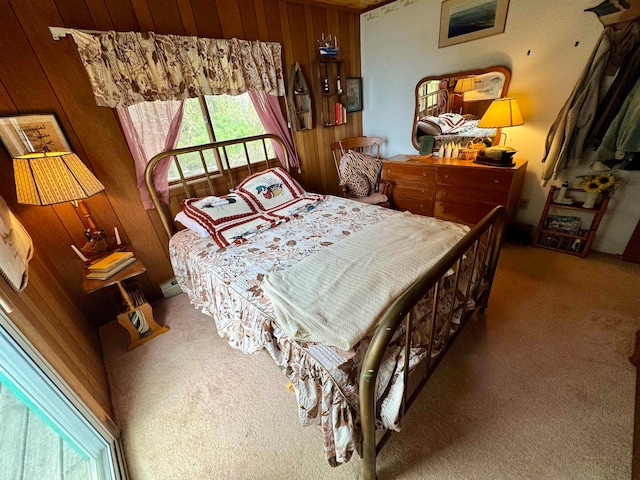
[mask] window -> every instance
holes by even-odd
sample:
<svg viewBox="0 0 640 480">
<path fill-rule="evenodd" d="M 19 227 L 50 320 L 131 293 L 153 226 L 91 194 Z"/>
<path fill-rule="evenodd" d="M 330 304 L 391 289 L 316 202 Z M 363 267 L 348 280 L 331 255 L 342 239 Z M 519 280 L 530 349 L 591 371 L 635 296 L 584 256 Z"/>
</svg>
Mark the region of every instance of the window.
<svg viewBox="0 0 640 480">
<path fill-rule="evenodd" d="M 183 121 L 177 148 L 207 144 L 216 141 L 224 141 L 266 133 L 248 94 L 247 93 L 237 96 L 219 95 L 200 98 L 193 98 L 185 100 Z M 204 173 L 200 155 L 196 152 L 180 155 L 180 165 L 186 178 L 197 176 Z M 246 165 L 245 154 L 242 145 L 236 145 L 222 149 L 220 153 L 223 170 L 227 160 L 230 168 Z M 250 164 L 266 161 L 263 142 L 255 142 L 248 145 Z M 209 173 L 219 171 L 214 155 L 210 149 L 203 153 Z M 179 180 L 179 173 L 173 161 L 169 173 L 169 182 Z M 266 143 L 267 156 L 272 159 L 275 155 L 270 141 Z M 211 129 L 208 128 L 208 118 L 211 122 Z"/>
</svg>

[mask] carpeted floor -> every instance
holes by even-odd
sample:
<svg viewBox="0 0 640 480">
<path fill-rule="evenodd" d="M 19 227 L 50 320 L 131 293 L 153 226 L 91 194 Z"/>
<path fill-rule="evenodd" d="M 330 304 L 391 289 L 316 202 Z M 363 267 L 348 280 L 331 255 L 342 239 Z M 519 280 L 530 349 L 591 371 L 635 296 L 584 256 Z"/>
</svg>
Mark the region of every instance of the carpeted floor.
<svg viewBox="0 0 640 480">
<path fill-rule="evenodd" d="M 379 459 L 379 479 L 630 479 L 636 372 L 629 360 L 636 330 L 640 329 L 640 265 L 619 262 L 615 258 L 593 252 L 586 260 L 540 248 L 504 246 L 486 317 L 472 317 L 408 415 L 409 424 L 389 441 Z M 356 479 L 361 465 L 356 454 L 348 464 L 333 469 L 325 462 L 319 428 L 299 426 L 293 394 L 285 386 L 285 377 L 266 354 L 245 355 L 229 347 L 215 332 L 213 320 L 195 311 L 184 294 L 159 302 L 153 310 L 159 322 L 171 326 L 171 331 L 128 353 L 126 331 L 113 322 L 101 330 L 117 424 L 121 425 L 131 480 L 230 479 Z"/>
</svg>

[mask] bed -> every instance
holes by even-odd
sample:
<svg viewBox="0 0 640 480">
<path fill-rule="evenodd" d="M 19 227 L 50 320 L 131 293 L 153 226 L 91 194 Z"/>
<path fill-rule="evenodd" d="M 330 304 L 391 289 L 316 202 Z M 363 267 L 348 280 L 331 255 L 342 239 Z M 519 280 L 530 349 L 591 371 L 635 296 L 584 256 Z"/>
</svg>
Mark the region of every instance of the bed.
<svg viewBox="0 0 640 480">
<path fill-rule="evenodd" d="M 211 151 L 224 165 L 226 149 L 255 142 L 283 144 L 277 136 L 265 135 L 169 151 L 156 156 L 148 165 L 145 179 L 168 236 L 171 262 L 180 285 L 195 306 L 212 317 L 220 337 L 225 337 L 231 346 L 251 354 L 266 351 L 281 369 L 295 391 L 302 425 L 319 425 L 323 433 L 324 451 L 329 465 L 337 466 L 348 461 L 356 450 L 362 458 L 363 479 L 376 479 L 376 457 L 392 431 L 400 431 L 406 412 L 452 342 L 475 309 L 482 313 L 486 307 L 500 250 L 507 214 L 502 206 L 495 209 L 473 228 L 336 197 L 307 193 L 288 175 L 286 152 L 281 166 L 273 166 L 268 158 L 258 166 L 247 161 L 247 178 L 239 182 L 239 168 L 225 176 L 220 170 L 202 180 L 209 187 L 207 196 L 193 199 L 193 182 L 182 179 L 182 212 L 191 217 L 201 215 L 200 206 L 220 205 L 233 198 L 233 208 L 252 192 L 264 192 L 258 181 L 273 175 L 301 195 L 271 209 L 262 196 L 264 211 L 248 214 L 251 235 L 239 235 L 235 222 L 225 239 L 216 237 L 227 218 L 214 221 L 214 233 L 197 231 L 197 225 L 177 231 L 173 212 L 168 211 L 153 188 L 153 169 L 162 159 L 171 158 L 178 162 L 181 154 Z M 340 325 L 325 331 L 328 343 L 315 341 L 297 321 L 306 311 L 313 322 L 315 311 Z M 357 336 L 350 336 L 349 310 L 366 322 Z M 363 304 L 361 308 L 348 308 L 343 319 L 340 315 L 342 300 L 334 300 L 336 294 Z M 363 314 L 378 303 L 385 306 L 374 319 Z M 362 268 L 382 256 L 380 269 Z M 269 225 L 256 227 L 255 218 L 269 217 Z M 408 276 L 403 271 L 414 264 L 423 265 Z M 375 252 L 372 244 L 386 244 L 384 252 Z M 419 252 L 433 251 L 433 255 L 416 255 L 415 246 Z M 379 290 L 377 285 L 385 284 L 392 292 Z M 413 233 L 404 235 L 401 228 L 411 228 Z M 292 281 L 294 289 L 282 287 Z M 348 278 L 346 286 L 339 279 Z"/>
</svg>

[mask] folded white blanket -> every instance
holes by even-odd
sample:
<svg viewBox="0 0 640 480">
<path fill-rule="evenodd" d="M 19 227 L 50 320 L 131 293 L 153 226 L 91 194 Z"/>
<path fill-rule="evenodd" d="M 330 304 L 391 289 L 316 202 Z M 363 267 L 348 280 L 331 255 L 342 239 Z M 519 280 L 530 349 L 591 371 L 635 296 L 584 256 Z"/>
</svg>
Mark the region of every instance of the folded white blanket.
<svg viewBox="0 0 640 480">
<path fill-rule="evenodd" d="M 387 308 L 413 283 L 442 257 L 468 231 L 468 227 L 408 213 L 398 213 L 379 223 L 366 227 L 343 240 L 307 257 L 287 270 L 267 274 L 262 284 L 263 291 L 273 304 L 277 322 L 292 339 L 327 344 L 348 351 L 378 324 Z"/>
</svg>

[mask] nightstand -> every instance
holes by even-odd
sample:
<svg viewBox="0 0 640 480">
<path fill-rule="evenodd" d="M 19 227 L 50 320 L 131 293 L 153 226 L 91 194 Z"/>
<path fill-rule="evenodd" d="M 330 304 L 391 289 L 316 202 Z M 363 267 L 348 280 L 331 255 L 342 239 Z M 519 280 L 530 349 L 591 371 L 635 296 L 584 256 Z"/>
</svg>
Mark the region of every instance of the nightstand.
<svg viewBox="0 0 640 480">
<path fill-rule="evenodd" d="M 87 279 L 88 269 L 83 267 L 82 274 L 82 287 L 84 292 L 88 294 L 107 287 L 116 286 L 122 301 L 121 311 L 117 317 L 117 322 L 126 329 L 130 336 L 129 351 L 163 333 L 169 331 L 169 327 L 158 325 L 153 317 L 153 310 L 138 287 L 133 288 L 124 286 L 123 282 L 144 273 L 146 269 L 144 265 L 140 260 L 136 259 L 136 261 L 106 280 Z"/>
</svg>

